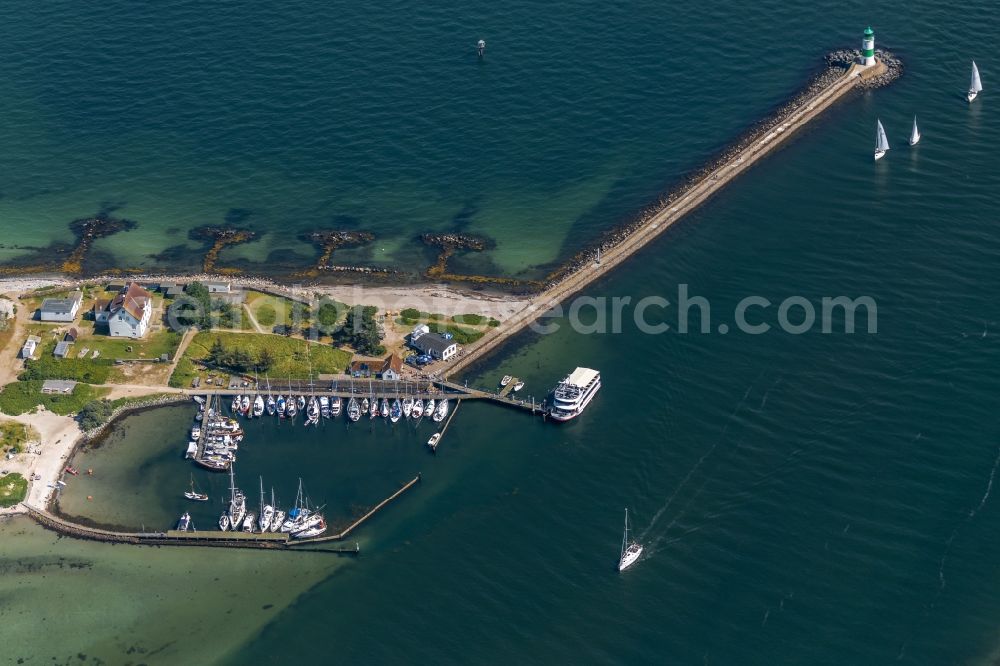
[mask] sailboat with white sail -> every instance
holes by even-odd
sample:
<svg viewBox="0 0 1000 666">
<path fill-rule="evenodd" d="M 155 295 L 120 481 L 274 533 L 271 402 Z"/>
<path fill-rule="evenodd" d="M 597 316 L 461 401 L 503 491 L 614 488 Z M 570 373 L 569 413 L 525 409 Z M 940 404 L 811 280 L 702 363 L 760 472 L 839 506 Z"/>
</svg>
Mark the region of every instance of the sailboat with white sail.
<svg viewBox="0 0 1000 666">
<path fill-rule="evenodd" d="M 890 148 L 886 134 L 883 126 L 880 120 L 877 120 L 876 143 L 874 154 L 874 160 L 876 161 L 882 158 Z"/>
<path fill-rule="evenodd" d="M 970 85 L 967 95 L 967 99 L 970 104 L 975 100 L 978 95 L 983 89 L 979 71 L 974 60 L 972 63 L 972 69 Z"/>
<path fill-rule="evenodd" d="M 921 139 L 921 135 L 917 125 L 916 116 L 914 116 L 912 129 L 909 141 L 909 145 L 912 146 L 916 145 Z"/>
<path fill-rule="evenodd" d="M 626 507 L 625 512 L 625 526 L 620 559 L 618 567 L 618 571 L 623 571 L 637 561 L 643 552 L 643 546 L 635 540 L 629 541 L 629 528 L 628 511 Z"/>
</svg>

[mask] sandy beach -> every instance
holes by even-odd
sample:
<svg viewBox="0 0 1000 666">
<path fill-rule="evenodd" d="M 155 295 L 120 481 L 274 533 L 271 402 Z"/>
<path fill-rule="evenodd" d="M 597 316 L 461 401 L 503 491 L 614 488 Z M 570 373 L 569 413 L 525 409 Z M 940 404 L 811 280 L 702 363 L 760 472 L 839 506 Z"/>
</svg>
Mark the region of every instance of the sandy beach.
<svg viewBox="0 0 1000 666">
<path fill-rule="evenodd" d="M 42 507 L 46 506 L 53 493 L 70 454 L 82 433 L 76 421 L 68 416 L 60 416 L 41 408 L 37 413 L 4 418 L 29 425 L 36 429 L 40 436 L 40 442 L 29 443 L 26 451 L 9 460 L 0 461 L 0 470 L 20 473 L 30 481 L 28 494 L 25 501 L 33 506 Z M 0 508 L 0 516 L 22 513 L 26 510 L 20 505 L 8 508 Z M 41 478 L 35 479 L 35 474 Z"/>
<path fill-rule="evenodd" d="M 193 282 L 224 281 L 242 289 L 263 291 L 301 299 L 325 296 L 350 305 L 371 305 L 383 310 L 397 311 L 408 308 L 451 316 L 459 314 L 477 314 L 504 320 L 521 311 L 530 303 L 532 299 L 493 292 L 472 291 L 443 284 L 409 285 L 359 285 L 282 284 L 258 278 L 236 278 L 213 275 L 196 275 L 180 279 L 176 276 L 141 275 L 128 278 L 140 282 L 155 282 L 166 281 Z M 82 280 L 53 277 L 11 277 L 0 279 L 0 293 L 14 297 L 43 287 L 56 286 L 70 288 L 81 284 L 111 280 L 120 282 L 122 278 L 98 277 Z"/>
</svg>

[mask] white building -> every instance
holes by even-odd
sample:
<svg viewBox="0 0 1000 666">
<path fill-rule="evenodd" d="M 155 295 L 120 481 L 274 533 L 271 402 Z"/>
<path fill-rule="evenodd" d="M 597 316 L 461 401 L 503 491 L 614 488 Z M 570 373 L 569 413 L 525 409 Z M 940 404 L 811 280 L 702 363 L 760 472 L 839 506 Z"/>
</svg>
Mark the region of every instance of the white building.
<svg viewBox="0 0 1000 666">
<path fill-rule="evenodd" d="M 152 314 L 152 297 L 150 293 L 132 281 L 125 286 L 112 301 L 96 304 L 94 309 L 95 321 L 99 323 L 106 323 L 109 328 L 109 334 L 113 337 L 142 338 L 146 334 Z"/>
<path fill-rule="evenodd" d="M 230 293 L 231 289 L 231 283 L 227 282 L 206 282 L 206 287 L 209 292 L 214 294 L 219 293 Z"/>
<path fill-rule="evenodd" d="M 32 335 L 28 337 L 20 352 L 23 359 L 28 359 L 32 357 L 37 347 L 41 340 L 40 337 Z"/>
<path fill-rule="evenodd" d="M 40 317 L 41 321 L 55 322 L 73 322 L 82 304 L 82 292 L 76 291 L 64 298 L 48 298 L 44 299 L 40 308 Z"/>
<path fill-rule="evenodd" d="M 411 342 L 415 341 L 422 335 L 430 332 L 429 326 L 426 324 L 419 324 L 411 331 Z"/>
</svg>

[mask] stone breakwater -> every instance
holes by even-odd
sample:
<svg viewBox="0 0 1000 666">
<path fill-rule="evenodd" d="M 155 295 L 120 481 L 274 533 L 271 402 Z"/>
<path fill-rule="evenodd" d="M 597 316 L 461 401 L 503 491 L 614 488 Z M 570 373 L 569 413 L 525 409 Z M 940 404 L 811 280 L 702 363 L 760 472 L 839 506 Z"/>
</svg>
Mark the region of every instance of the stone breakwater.
<svg viewBox="0 0 1000 666">
<path fill-rule="evenodd" d="M 98 439 L 107 432 L 110 427 L 120 419 L 130 414 L 151 408 L 174 404 L 191 402 L 190 398 L 183 394 L 156 395 L 145 399 L 140 398 L 122 405 L 113 410 L 106 422 L 88 431 L 84 432 L 75 446 L 74 450 L 81 445 L 90 443 Z"/>
<path fill-rule="evenodd" d="M 683 199 L 691 189 L 769 134 L 808 104 L 821 92 L 842 79 L 851 65 L 860 61 L 861 51 L 845 49 L 832 52 L 825 57 L 825 67 L 788 101 L 767 118 L 759 122 L 738 138 L 722 153 L 713 158 L 686 177 L 685 181 L 660 197 L 627 222 L 608 231 L 594 244 L 582 250 L 546 277 L 543 287 L 550 289 L 555 287 L 568 276 L 595 262 L 599 252 L 606 253 L 625 241 L 653 218 Z M 886 65 L 885 73 L 855 83 L 855 89 L 872 89 L 887 85 L 901 76 L 903 68 L 901 61 L 892 53 L 880 50 L 876 52 L 877 58 Z"/>
<path fill-rule="evenodd" d="M 873 80 L 889 72 L 887 63 L 880 63 L 870 68 L 849 67 L 846 72 L 841 66 L 829 65 L 798 94 L 771 116 L 750 130 L 721 155 L 710 161 L 684 183 L 666 195 L 631 222 L 613 231 L 597 246 L 602 250 L 597 263 L 597 248 L 579 253 L 569 264 L 553 274 L 543 293 L 533 299 L 531 305 L 508 319 L 503 327 L 487 332 L 479 342 L 445 370 L 445 376 L 453 376 L 494 351 L 528 326 L 551 307 L 568 299 L 640 251 L 688 213 L 707 201 L 735 178 L 767 156 L 797 131 L 817 118 L 828 108 L 854 91 L 863 80 Z M 895 65 L 896 77 L 902 69 Z"/>
<path fill-rule="evenodd" d="M 875 51 L 876 59 L 885 65 L 885 71 L 879 75 L 864 79 L 857 84 L 857 88 L 863 90 L 874 89 L 888 85 L 900 77 L 903 72 L 903 65 L 901 60 L 891 52 L 879 49 Z M 845 49 L 832 52 L 826 56 L 825 60 L 830 68 L 839 68 L 844 71 L 849 68 L 852 64 L 860 62 L 861 56 L 860 50 Z"/>
</svg>

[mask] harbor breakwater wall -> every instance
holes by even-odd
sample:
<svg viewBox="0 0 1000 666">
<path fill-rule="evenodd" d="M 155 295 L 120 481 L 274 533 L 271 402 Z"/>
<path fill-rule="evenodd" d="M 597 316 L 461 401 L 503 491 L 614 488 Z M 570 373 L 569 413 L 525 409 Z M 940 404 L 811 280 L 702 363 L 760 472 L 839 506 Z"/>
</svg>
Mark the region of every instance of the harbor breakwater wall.
<svg viewBox="0 0 1000 666">
<path fill-rule="evenodd" d="M 578 254 L 528 307 L 507 320 L 504 326 L 487 332 L 474 348 L 463 353 L 445 372 L 446 378 L 462 372 L 522 332 L 548 310 L 582 290 L 642 249 L 680 219 L 706 201 L 739 175 L 770 154 L 835 103 L 854 91 L 887 85 L 902 75 L 902 62 L 891 53 L 880 51 L 876 65 L 867 68 L 857 64 L 858 51 L 835 51 L 827 56 L 827 67 L 771 116 L 757 124 L 722 153 L 697 171 L 684 183 L 660 198 L 658 202 L 640 213 L 634 221 L 615 230 L 594 247 Z"/>
</svg>

